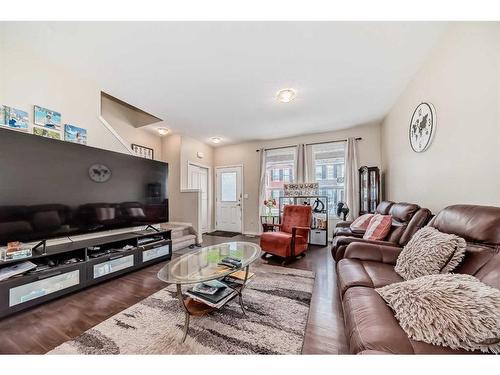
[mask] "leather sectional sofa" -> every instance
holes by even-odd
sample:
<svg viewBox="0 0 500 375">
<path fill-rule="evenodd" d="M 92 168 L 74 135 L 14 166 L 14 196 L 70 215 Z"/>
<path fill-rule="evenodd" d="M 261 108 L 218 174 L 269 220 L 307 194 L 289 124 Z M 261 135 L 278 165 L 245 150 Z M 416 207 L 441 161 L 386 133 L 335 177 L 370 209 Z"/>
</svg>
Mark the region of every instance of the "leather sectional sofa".
<svg viewBox="0 0 500 375">
<path fill-rule="evenodd" d="M 402 202 L 396 203 L 388 201 L 383 201 L 377 208 L 378 213 L 392 215 L 392 224 L 389 232 L 384 241 L 378 241 L 366 240 L 350 234 L 342 235 L 336 235 L 333 240 L 332 247 L 332 255 L 337 262 L 344 257 L 345 251 L 348 245 L 355 242 L 369 243 L 378 245 L 382 245 L 398 247 L 403 247 L 410 240 L 414 233 L 427 224 L 432 217 L 431 211 L 425 208 L 422 208 L 416 204 Z"/>
<path fill-rule="evenodd" d="M 401 248 L 397 247 L 357 242 L 347 246 L 344 258 L 337 263 L 338 284 L 343 308 L 348 344 L 351 354 L 374 354 L 378 353 L 414 354 L 463 353 L 449 348 L 411 340 L 399 325 L 392 311 L 374 289 L 404 280 L 393 270 Z M 467 241 L 466 257 L 454 272 L 473 275 L 484 283 L 500 289 L 500 207 L 456 205 L 445 208 L 428 224 L 442 232 L 456 234 Z"/>
</svg>

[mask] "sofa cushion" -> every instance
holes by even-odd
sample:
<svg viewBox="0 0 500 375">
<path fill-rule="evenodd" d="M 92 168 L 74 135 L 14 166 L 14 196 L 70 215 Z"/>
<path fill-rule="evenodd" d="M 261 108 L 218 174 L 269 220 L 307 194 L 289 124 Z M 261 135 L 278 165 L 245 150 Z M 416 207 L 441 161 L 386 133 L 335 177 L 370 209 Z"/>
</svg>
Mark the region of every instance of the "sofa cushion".
<svg viewBox="0 0 500 375">
<path fill-rule="evenodd" d="M 481 282 L 473 276 L 457 274 L 434 274 L 403 282 L 392 284 L 376 290 L 394 311 L 396 319 L 409 337 L 415 340 L 448 347 L 473 351 L 478 350 L 485 352 L 500 353 L 500 291 Z"/>
<path fill-rule="evenodd" d="M 370 223 L 371 219 L 374 215 L 375 214 L 364 214 L 357 218 L 352 222 L 350 226 L 350 230 L 355 233 L 365 233 Z"/>
<path fill-rule="evenodd" d="M 343 305 L 346 333 L 351 353 L 356 354 L 367 350 L 398 354 L 455 354 L 464 353 L 464 350 L 456 350 L 446 347 L 432 345 L 424 342 L 420 342 L 410 339 L 398 323 L 391 309 L 374 289 L 365 287 L 353 287 L 348 289 L 344 295 L 343 301 Z"/>
<path fill-rule="evenodd" d="M 389 215 L 385 215 L 375 214 L 371 219 L 365 233 L 363 237 L 364 239 L 373 240 L 384 240 L 391 228 L 392 222 L 392 217 Z"/>
<path fill-rule="evenodd" d="M 417 232 L 403 249 L 397 260 L 395 271 L 406 280 L 408 280 L 427 275 L 442 273 L 448 273 L 458 266 L 465 253 L 466 245 L 465 240 L 455 235 L 442 233 L 432 227 L 425 227 Z"/>
<path fill-rule="evenodd" d="M 273 254 L 283 257 L 290 256 L 291 252 L 291 244 L 292 234 L 284 232 L 265 232 L 261 234 L 260 241 L 260 245 L 263 251 L 270 252 Z M 306 239 L 302 236 L 296 235 L 295 251 L 296 255 L 300 254 L 307 247 L 307 243 Z"/>
<path fill-rule="evenodd" d="M 339 283 L 339 289 L 342 296 L 345 293 L 347 289 L 356 286 L 363 286 L 373 288 L 377 288 L 403 281 L 403 280 L 394 270 L 394 265 L 371 261 L 364 261 L 356 259 L 348 259 L 344 258 L 338 262 L 337 268 L 337 272 Z"/>
</svg>

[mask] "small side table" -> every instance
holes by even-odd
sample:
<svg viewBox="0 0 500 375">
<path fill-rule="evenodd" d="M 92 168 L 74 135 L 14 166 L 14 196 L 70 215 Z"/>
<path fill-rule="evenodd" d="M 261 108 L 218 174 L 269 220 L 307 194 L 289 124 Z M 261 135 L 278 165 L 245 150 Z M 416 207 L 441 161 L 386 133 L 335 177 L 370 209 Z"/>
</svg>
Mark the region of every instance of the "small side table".
<svg viewBox="0 0 500 375">
<path fill-rule="evenodd" d="M 280 217 L 278 216 L 260 216 L 261 224 L 262 224 L 263 232 L 265 232 L 274 231 L 276 227 L 275 228 L 274 224 L 279 224 L 279 221 Z"/>
</svg>

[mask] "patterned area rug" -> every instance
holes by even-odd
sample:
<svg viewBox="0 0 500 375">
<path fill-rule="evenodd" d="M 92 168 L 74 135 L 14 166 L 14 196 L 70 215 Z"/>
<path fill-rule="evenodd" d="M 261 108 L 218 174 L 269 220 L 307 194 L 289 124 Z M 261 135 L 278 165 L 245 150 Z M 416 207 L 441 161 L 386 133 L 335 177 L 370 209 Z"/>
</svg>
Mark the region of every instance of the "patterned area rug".
<svg viewBox="0 0 500 375">
<path fill-rule="evenodd" d="M 247 316 L 243 314 L 236 298 L 221 309 L 203 317 L 192 317 L 186 342 L 181 343 L 184 314 L 175 293 L 175 286 L 169 286 L 99 324 L 76 338 L 57 347 L 47 354 L 297 354 L 301 353 L 314 283 L 314 273 L 307 271 L 273 266 L 257 263 L 250 270 L 256 273 L 243 293 Z"/>
</svg>

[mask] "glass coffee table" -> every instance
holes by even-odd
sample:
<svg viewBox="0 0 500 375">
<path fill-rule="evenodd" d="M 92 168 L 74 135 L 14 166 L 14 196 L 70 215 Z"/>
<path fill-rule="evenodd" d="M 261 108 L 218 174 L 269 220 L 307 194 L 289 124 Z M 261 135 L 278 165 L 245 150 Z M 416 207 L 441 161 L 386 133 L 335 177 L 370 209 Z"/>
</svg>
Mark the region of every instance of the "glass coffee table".
<svg viewBox="0 0 500 375">
<path fill-rule="evenodd" d="M 241 285 L 230 287 L 235 291 L 234 295 L 224 302 L 224 305 L 237 296 L 243 313 L 245 313 L 242 297 L 242 292 L 248 280 L 249 268 L 250 264 L 260 257 L 261 253 L 261 249 L 258 245 L 248 242 L 228 242 L 221 244 L 205 247 L 183 255 L 172 260 L 158 272 L 158 278 L 166 283 L 176 284 L 177 290 L 177 296 L 184 311 L 185 317 L 185 321 L 182 341 L 185 341 L 189 327 L 190 316 L 201 316 L 207 314 L 217 308 L 206 305 L 188 296 L 184 296 L 182 292 L 182 285 L 191 284 L 195 284 L 217 279 L 221 279 L 243 269 L 245 270 L 244 278 Z M 233 257 L 241 260 L 241 267 L 237 268 L 233 268 L 217 265 L 224 257 Z"/>
</svg>

